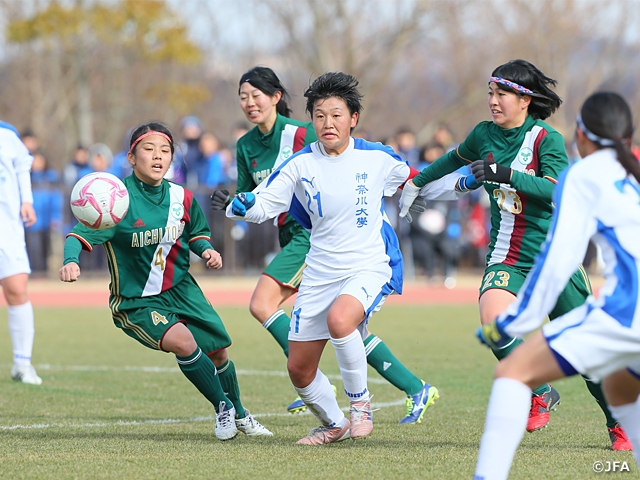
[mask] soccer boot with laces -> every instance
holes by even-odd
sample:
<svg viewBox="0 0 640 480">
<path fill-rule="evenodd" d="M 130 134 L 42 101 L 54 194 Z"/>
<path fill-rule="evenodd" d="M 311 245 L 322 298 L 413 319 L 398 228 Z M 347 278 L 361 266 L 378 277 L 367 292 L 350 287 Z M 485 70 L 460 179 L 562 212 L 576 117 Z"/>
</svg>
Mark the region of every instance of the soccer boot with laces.
<svg viewBox="0 0 640 480">
<path fill-rule="evenodd" d="M 215 434 L 218 439 L 223 441 L 232 439 L 237 435 L 238 431 L 235 420 L 236 409 L 232 405 L 228 407 L 224 401 L 220 402 L 219 411 L 216 415 L 216 419 Z"/>
<path fill-rule="evenodd" d="M 345 425 L 342 427 L 331 427 L 322 425 L 311 430 L 307 436 L 295 442 L 300 445 L 322 445 L 334 443 L 344 440 L 350 437 L 350 423 L 348 419 L 345 419 Z"/>
<path fill-rule="evenodd" d="M 364 401 L 350 402 L 350 434 L 352 439 L 363 438 L 372 434 L 373 427 L 371 403 L 371 399 Z"/>
<path fill-rule="evenodd" d="M 417 393 L 411 396 L 408 396 L 406 400 L 406 416 L 400 420 L 398 424 L 411 424 L 420 423 L 426 411 L 439 397 L 439 393 L 436 387 L 430 385 L 430 384 L 423 382 L 423 388 Z"/>
<path fill-rule="evenodd" d="M 245 409 L 246 417 L 239 419 L 235 419 L 235 423 L 237 430 L 243 433 L 248 436 L 273 436 L 272 432 L 258 422 L 250 413 L 248 409 Z"/>
<path fill-rule="evenodd" d="M 11 376 L 14 381 L 19 381 L 25 384 L 38 385 L 42 385 L 42 380 L 37 374 L 33 366 L 29 364 L 30 365 L 16 365 L 14 364 L 11 371 Z"/>
<path fill-rule="evenodd" d="M 632 451 L 633 449 L 632 445 L 622 427 L 618 423 L 613 427 L 608 427 L 609 434 L 612 444 L 612 450 L 619 451 Z"/>
<path fill-rule="evenodd" d="M 299 396 L 287 407 L 287 411 L 292 414 L 302 413 L 308 409 L 300 397 Z M 337 396 L 337 390 L 336 386 L 332 384 L 333 392 L 334 390 L 334 396 L 338 397 Z"/>
<path fill-rule="evenodd" d="M 529 432 L 535 431 L 546 427 L 550 418 L 550 411 L 555 410 L 560 403 L 560 396 L 556 389 L 549 384 L 549 391 L 540 395 L 533 395 L 532 398 L 530 411 L 526 429 Z"/>
</svg>

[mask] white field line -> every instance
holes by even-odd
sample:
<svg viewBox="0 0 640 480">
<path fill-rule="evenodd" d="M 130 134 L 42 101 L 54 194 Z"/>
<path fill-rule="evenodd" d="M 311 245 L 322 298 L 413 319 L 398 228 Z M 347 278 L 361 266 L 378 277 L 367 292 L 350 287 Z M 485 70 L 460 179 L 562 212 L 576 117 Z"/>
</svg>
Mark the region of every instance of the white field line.
<svg viewBox="0 0 640 480">
<path fill-rule="evenodd" d="M 76 365 L 59 365 L 42 364 L 38 365 L 34 365 L 37 371 L 79 371 L 90 372 L 94 371 L 105 372 L 132 372 L 155 373 L 181 373 L 179 367 L 133 366 L 124 366 L 120 367 L 101 365 L 90 366 Z M 288 374 L 285 369 L 276 371 L 270 370 L 251 370 L 237 369 L 236 374 L 242 376 L 267 376 L 284 377 L 288 378 Z M 367 383 L 383 385 L 389 383 L 381 378 L 369 378 Z M 338 374 L 328 374 L 327 376 L 330 380 L 337 381 L 341 381 L 341 376 Z M 11 367 L 5 365 L 6 369 Z"/>
<path fill-rule="evenodd" d="M 115 426 L 131 426 L 155 424 L 188 423 L 211 421 L 215 422 L 215 416 L 208 416 L 204 417 L 196 417 L 185 419 L 164 419 L 137 421 L 122 421 L 76 424 L 64 424 L 60 423 L 24 425 L 0 425 L 0 431 L 12 430 L 60 428 L 89 428 Z M 72 365 L 59 365 L 41 364 L 35 366 L 38 371 L 77 371 L 90 372 L 94 371 L 107 372 L 123 372 L 164 373 L 181 373 L 179 367 L 129 366 L 117 367 L 101 365 L 92 366 Z M 244 370 L 240 369 L 235 372 L 242 376 L 265 376 L 288 377 L 287 371 L 257 370 Z M 404 405 L 405 399 L 392 402 L 372 403 L 372 408 L 377 409 Z M 291 413 L 272 413 L 266 412 L 252 415 L 257 418 L 278 417 L 290 417 Z M 387 380 L 376 378 L 369 378 L 367 382 L 377 384 L 387 384 Z M 341 375 L 331 374 L 326 377 L 336 381 L 341 380 Z M 310 415 L 308 410 L 300 415 Z M 348 407 L 343 407 L 343 411 L 348 412 Z"/>
<path fill-rule="evenodd" d="M 56 428 L 72 428 L 77 429 L 103 427 L 118 426 L 133 426 L 159 424 L 193 423 L 204 422 L 215 422 L 215 416 L 207 416 L 203 417 L 196 417 L 184 419 L 159 419 L 139 421 L 136 420 L 77 424 L 72 424 L 54 423 L 50 424 L 16 425 L 0 426 L 0 431 L 15 430 L 32 430 Z M 373 410 L 395 406 L 404 405 L 404 400 L 389 402 L 372 403 Z M 257 418 L 278 417 L 290 417 L 291 413 L 259 413 L 251 415 Z M 312 415 L 307 411 L 295 415 Z M 349 407 L 343 407 L 341 410 L 345 412 L 349 411 Z"/>
</svg>

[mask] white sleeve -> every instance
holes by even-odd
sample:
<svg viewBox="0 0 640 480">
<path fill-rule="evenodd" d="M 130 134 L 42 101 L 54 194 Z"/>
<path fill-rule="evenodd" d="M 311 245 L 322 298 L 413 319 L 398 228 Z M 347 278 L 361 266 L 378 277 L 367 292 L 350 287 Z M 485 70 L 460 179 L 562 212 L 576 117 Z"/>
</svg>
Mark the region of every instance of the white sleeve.
<svg viewBox="0 0 640 480">
<path fill-rule="evenodd" d="M 33 161 L 33 158 L 18 136 L 14 135 L 13 147 L 14 153 L 13 165 L 16 173 L 21 203 L 33 203 L 33 198 L 31 186 L 30 172 Z"/>
<path fill-rule="evenodd" d="M 389 156 L 390 163 L 391 162 L 384 189 L 384 196 L 390 197 L 397 191 L 398 187 L 404 184 L 407 180 L 410 173 L 410 168 L 404 161 L 400 161 L 396 158 Z"/>
<path fill-rule="evenodd" d="M 420 189 L 419 196 L 429 200 L 452 201 L 458 200 L 467 193 L 456 190 L 456 186 L 459 179 L 466 176 L 457 172 L 453 172 L 427 184 Z"/>
<path fill-rule="evenodd" d="M 600 190 L 598 185 L 590 181 L 574 169 L 570 169 L 561 183 L 557 186 L 554 197 L 556 208 L 546 241 L 536 259 L 534 265 L 516 299 L 497 320 L 504 332 L 511 336 L 522 337 L 540 326 L 554 307 L 560 294 L 566 286 L 570 278 L 581 265 L 590 239 L 597 230 L 597 219 L 592 215 L 596 208 Z"/>
<path fill-rule="evenodd" d="M 295 165 L 289 162 L 286 166 L 275 171 L 252 191 L 256 196 L 254 205 L 249 209 L 244 217 L 235 216 L 232 211 L 232 202 L 226 207 L 226 217 L 239 220 L 244 220 L 253 223 L 261 223 L 282 213 L 288 211 L 292 200 L 297 179 Z"/>
</svg>

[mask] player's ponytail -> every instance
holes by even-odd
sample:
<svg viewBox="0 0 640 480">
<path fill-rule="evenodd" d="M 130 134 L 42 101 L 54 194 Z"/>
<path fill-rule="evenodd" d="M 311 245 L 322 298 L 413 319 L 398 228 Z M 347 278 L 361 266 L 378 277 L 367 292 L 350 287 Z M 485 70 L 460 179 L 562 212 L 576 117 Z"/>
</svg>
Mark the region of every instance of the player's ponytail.
<svg viewBox="0 0 640 480">
<path fill-rule="evenodd" d="M 277 92 L 281 92 L 281 97 L 275 108 L 279 114 L 286 117 L 290 117 L 292 111 L 289 106 L 290 98 L 288 93 L 272 69 L 260 66 L 256 66 L 243 74 L 239 82 L 239 87 L 246 82 L 250 83 L 254 87 L 271 97 Z"/>
<path fill-rule="evenodd" d="M 578 125 L 588 139 L 592 141 L 598 148 L 615 148 L 618 160 L 628 173 L 633 176 L 640 184 L 640 164 L 629 148 L 630 141 L 633 134 L 633 122 L 631 110 L 623 97 L 614 92 L 596 92 L 586 99 L 578 116 Z"/>
</svg>

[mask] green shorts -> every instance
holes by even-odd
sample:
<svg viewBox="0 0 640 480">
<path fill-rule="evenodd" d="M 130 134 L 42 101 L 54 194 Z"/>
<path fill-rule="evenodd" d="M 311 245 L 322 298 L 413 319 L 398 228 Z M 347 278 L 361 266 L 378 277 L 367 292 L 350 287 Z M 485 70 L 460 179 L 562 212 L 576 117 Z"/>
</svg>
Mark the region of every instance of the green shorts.
<svg viewBox="0 0 640 480">
<path fill-rule="evenodd" d="M 177 285 L 157 295 L 139 298 L 127 298 L 111 294 L 109 303 L 112 313 L 114 324 L 128 335 L 148 348 L 162 350 L 161 343 L 164 336 L 171 326 L 179 322 L 184 323 L 193 335 L 196 342 L 206 355 L 225 348 L 231 345 L 231 340 L 221 319 L 191 275 L 188 275 Z"/>
<path fill-rule="evenodd" d="M 310 247 L 310 235 L 308 231 L 302 227 L 298 225 L 291 239 L 274 258 L 264 271 L 263 274 L 269 276 L 282 286 L 293 289 L 297 291 L 302 279 L 303 271 L 306 265 L 305 260 Z"/>
<path fill-rule="evenodd" d="M 580 268 L 573 274 L 564 290 L 561 293 L 554 308 L 548 316 L 552 320 L 566 313 L 583 304 L 585 300 L 592 292 L 591 285 L 587 273 L 581 265 Z M 523 285 L 529 270 L 522 269 L 512 266 L 501 264 L 496 264 L 486 267 L 480 289 L 480 296 L 489 289 L 501 289 L 509 291 L 515 296 Z"/>
</svg>

